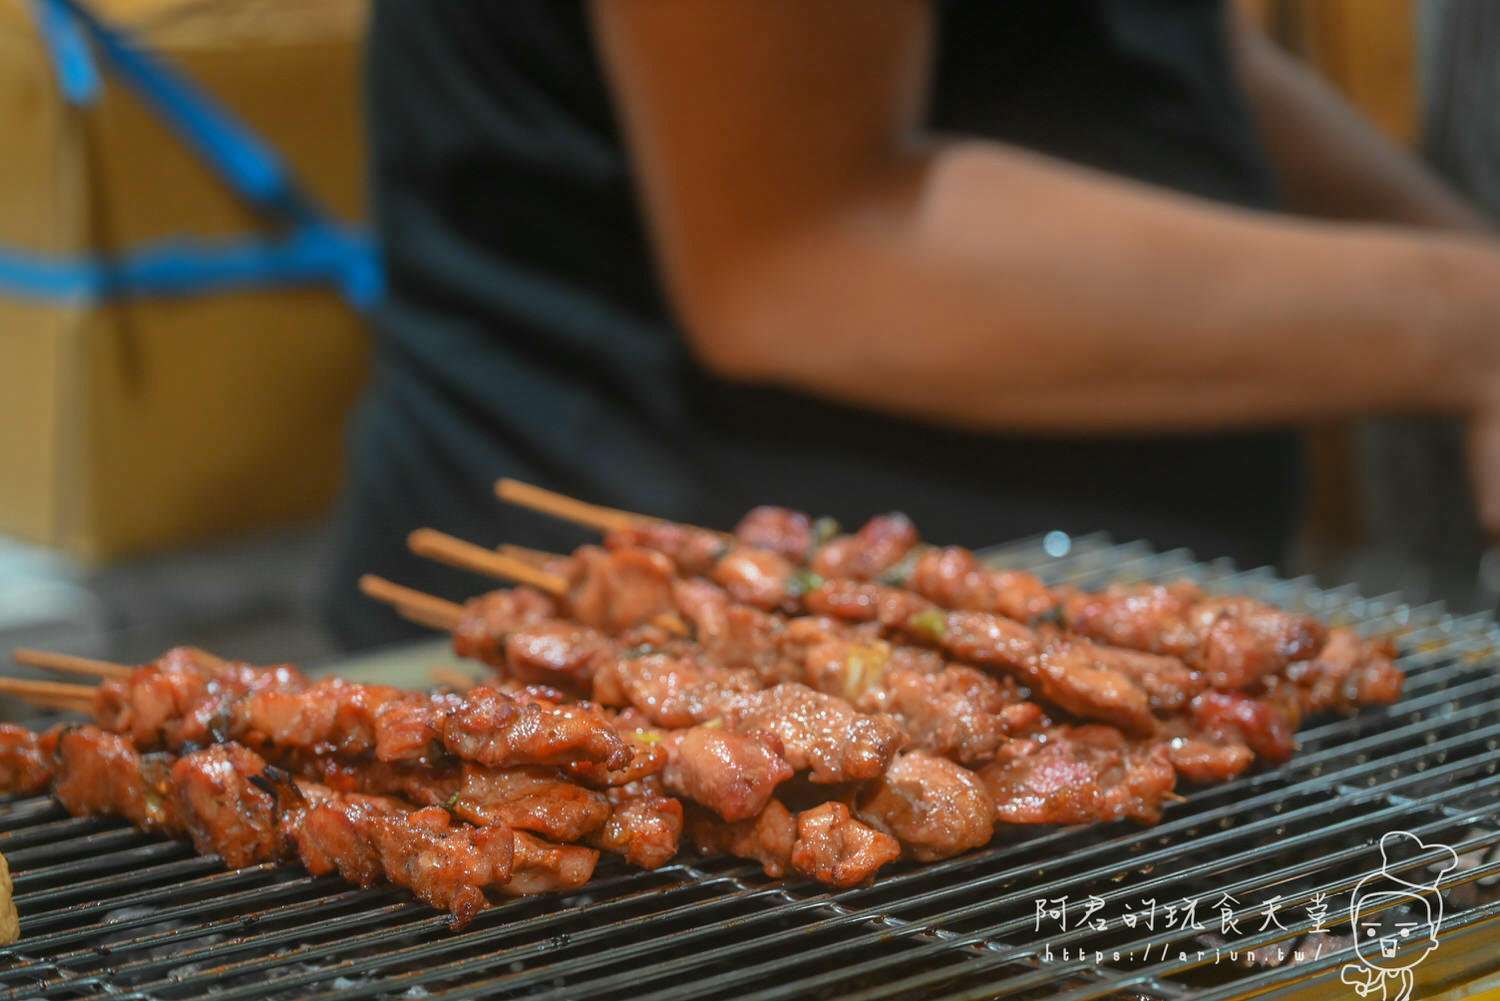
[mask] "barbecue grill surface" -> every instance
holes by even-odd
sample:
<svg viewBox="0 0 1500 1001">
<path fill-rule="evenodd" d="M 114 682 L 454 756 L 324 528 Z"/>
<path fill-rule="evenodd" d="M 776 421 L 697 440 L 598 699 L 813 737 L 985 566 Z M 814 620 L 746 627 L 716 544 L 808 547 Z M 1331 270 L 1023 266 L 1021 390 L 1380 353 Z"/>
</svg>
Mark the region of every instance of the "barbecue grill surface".
<svg viewBox="0 0 1500 1001">
<path fill-rule="evenodd" d="M 365 891 L 288 866 L 264 865 L 229 873 L 184 845 L 143 834 L 112 819 L 72 819 L 48 797 L 0 802 L 0 845 L 14 873 L 23 940 L 0 951 L 0 998 L 229 999 L 333 998 L 724 999 L 831 998 L 1228 998 L 1264 990 L 1340 992 L 1338 967 L 1351 960 L 1347 910 L 1353 885 L 1378 866 L 1377 841 L 1388 830 L 1405 830 L 1457 849 L 1463 864 L 1444 879 L 1443 944 L 1418 975 L 1468 979 L 1500 964 L 1487 924 L 1500 912 L 1500 754 L 1500 631 L 1487 615 L 1455 620 L 1437 606 L 1407 607 L 1395 596 L 1373 599 L 1233 567 L 1093 537 L 1066 542 L 1055 536 L 992 550 L 994 561 L 1091 588 L 1121 580 L 1196 578 L 1209 589 L 1241 592 L 1367 630 L 1399 633 L 1408 685 L 1397 706 L 1308 722 L 1293 761 L 1222 786 L 1193 790 L 1154 827 L 1040 828 L 998 837 L 987 849 L 936 864 L 889 867 L 873 886 L 838 892 L 809 882 L 768 880 L 749 862 L 691 859 L 648 873 L 606 859 L 584 894 L 502 901 L 455 935 L 441 916 L 394 889 Z M 1038 913 L 1037 901 L 1064 898 L 1067 928 Z M 1224 894 L 1240 933 L 1220 934 Z M 1090 895 L 1104 902 L 1087 924 L 1075 926 Z M 1330 906 L 1323 922 L 1308 916 L 1319 892 Z M 1196 929 L 1182 915 L 1186 900 L 1197 900 Z M 1158 902 L 1148 928 L 1144 901 Z"/>
</svg>

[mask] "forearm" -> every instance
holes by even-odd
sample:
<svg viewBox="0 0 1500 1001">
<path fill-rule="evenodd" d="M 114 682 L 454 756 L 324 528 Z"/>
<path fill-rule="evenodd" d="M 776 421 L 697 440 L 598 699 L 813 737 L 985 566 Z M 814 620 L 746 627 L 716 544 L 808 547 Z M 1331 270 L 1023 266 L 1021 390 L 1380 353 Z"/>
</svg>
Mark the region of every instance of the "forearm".
<svg viewBox="0 0 1500 1001">
<path fill-rule="evenodd" d="M 689 327 L 711 364 L 738 378 L 783 384 L 873 407 L 986 429 L 1087 431 L 1271 424 L 1378 411 L 1464 412 L 1472 403 L 1473 359 L 1466 339 L 1450 335 L 1449 312 L 1500 308 L 1500 297 L 1481 292 L 1489 252 L 1454 240 L 1377 229 L 1301 223 L 1218 207 L 1104 177 L 994 144 L 945 145 L 909 168 L 870 181 L 859 198 L 773 241 L 685 304 Z"/>
<path fill-rule="evenodd" d="M 1324 217 L 1380 221 L 1477 232 L 1490 230 L 1491 225 L 1477 209 L 1452 190 L 1417 159 L 1395 146 L 1326 82 L 1260 32 L 1243 11 L 1236 10 L 1232 28 L 1233 54 L 1241 81 L 1278 176 L 1288 209 Z"/>
</svg>

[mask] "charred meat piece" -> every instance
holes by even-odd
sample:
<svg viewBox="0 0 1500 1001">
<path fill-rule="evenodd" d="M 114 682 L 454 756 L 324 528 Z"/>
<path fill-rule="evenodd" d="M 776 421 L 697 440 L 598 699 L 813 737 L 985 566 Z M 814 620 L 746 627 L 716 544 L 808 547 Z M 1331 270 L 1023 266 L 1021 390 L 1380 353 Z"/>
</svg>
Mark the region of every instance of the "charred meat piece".
<svg viewBox="0 0 1500 1001">
<path fill-rule="evenodd" d="M 32 796 L 44 791 L 51 785 L 55 768 L 55 758 L 52 751 L 43 747 L 42 736 L 26 728 L 12 724 L 0 724 L 0 791 L 7 795 Z"/>
<path fill-rule="evenodd" d="M 923 639 L 931 639 L 930 633 L 941 627 L 941 622 L 928 613 L 934 612 L 935 606 L 928 600 L 908 591 L 872 583 L 862 583 L 845 579 L 829 579 L 807 593 L 803 600 L 807 610 L 813 614 L 854 622 L 873 622 L 889 629 L 907 630 L 911 626 Z M 1015 628 L 1026 631 L 1017 636 L 1030 637 L 1030 630 L 1016 622 Z"/>
<path fill-rule="evenodd" d="M 963 761 L 987 760 L 1011 734 L 1027 732 L 1042 725 L 1046 717 L 1038 706 L 1022 698 L 1013 684 L 964 666 L 948 664 L 936 653 L 892 646 L 880 640 L 830 639 L 805 651 L 805 678 L 812 688 L 844 698 L 862 712 L 892 714 L 910 738 L 910 746 Z"/>
<path fill-rule="evenodd" d="M 96 721 L 110 732 L 128 735 L 139 748 L 176 747 L 186 743 L 201 744 L 227 739 L 233 724 L 231 716 L 239 702 L 252 694 L 300 691 L 309 685 L 304 675 L 289 665 L 262 668 L 240 663 L 212 661 L 194 648 L 177 647 L 123 679 L 110 679 L 100 686 L 93 709 Z"/>
<path fill-rule="evenodd" d="M 86 725 L 58 727 L 43 738 L 42 749 L 53 756 L 55 764 L 53 796 L 71 813 L 78 816 L 104 814 L 122 816 L 144 830 L 172 833 L 182 829 L 182 811 L 173 789 L 172 774 L 173 760 L 167 755 L 139 752 L 127 738 Z"/>
<path fill-rule="evenodd" d="M 599 858 L 598 850 L 577 845 L 555 844 L 522 832 L 515 834 L 515 850 L 513 870 L 509 880 L 499 885 L 499 889 L 507 895 L 516 896 L 555 892 L 568 892 L 582 887 L 592 875 Z"/>
<path fill-rule="evenodd" d="M 464 612 L 452 634 L 455 653 L 460 656 L 475 659 L 485 663 L 496 664 L 501 662 L 501 649 L 506 636 L 513 631 L 544 620 L 555 619 L 560 613 L 557 602 L 551 597 L 524 585 L 484 593 L 464 603 Z"/>
<path fill-rule="evenodd" d="M 410 811 L 397 802 L 377 797 L 336 797 L 310 784 L 299 784 L 290 795 L 302 798 L 302 805 L 284 810 L 281 822 L 282 837 L 295 846 L 298 857 L 312 874 L 336 872 L 351 882 L 368 887 L 383 879 L 406 888 L 431 906 L 452 912 L 455 927 L 464 927 L 487 903 L 482 890 L 489 886 L 503 887 L 511 877 L 514 849 L 511 831 L 503 825 L 476 827 L 454 824 L 446 810 L 434 807 Z"/>
<path fill-rule="evenodd" d="M 1019 676 L 1045 699 L 1083 720 L 1095 720 L 1112 725 L 1135 736 L 1148 736 L 1156 732 L 1157 726 L 1150 699 L 1144 688 L 1124 672 L 1112 667 L 1102 655 L 1105 651 L 1095 644 L 1084 641 L 1066 640 L 1047 643 L 1030 670 L 1020 672 Z"/>
<path fill-rule="evenodd" d="M 885 696 L 880 703 L 899 720 L 913 747 L 968 763 L 989 760 L 1008 738 L 1033 732 L 1049 724 L 1045 712 L 1035 703 L 1005 692 L 1000 680 L 960 665 L 947 665 L 937 675 L 924 675 L 901 664 L 898 658 L 887 671 Z"/>
<path fill-rule="evenodd" d="M 630 760 L 624 767 L 612 768 L 600 762 L 576 762 L 565 765 L 562 769 L 570 778 L 591 788 L 604 789 L 631 784 L 659 774 L 666 765 L 667 757 L 665 752 L 653 738 L 641 732 L 621 729 L 621 735 L 633 754 Z"/>
<path fill-rule="evenodd" d="M 216 854 L 232 869 L 279 858 L 282 853 L 277 827 L 277 798 L 250 780 L 265 771 L 266 761 L 242 745 L 222 744 L 181 757 L 172 768 L 171 781 L 181 798 L 184 827 L 199 854 Z"/>
<path fill-rule="evenodd" d="M 577 841 L 601 827 L 609 817 L 610 805 L 605 795 L 565 780 L 556 769 L 542 766 L 527 766 L 504 769 L 488 769 L 469 764 L 464 767 L 460 788 L 445 805 L 452 814 L 476 825 L 503 823 L 518 831 L 528 831 L 556 841 Z"/>
<path fill-rule="evenodd" d="M 881 623 L 914 640 L 933 643 L 962 661 L 1011 674 L 1044 699 L 1081 719 L 1102 721 L 1139 735 L 1150 735 L 1157 727 L 1146 692 L 1127 675 L 1107 665 L 1100 657 L 1101 650 L 1093 644 L 1052 635 L 1049 639 L 1027 626 L 991 613 L 944 610 L 912 594 L 874 585 L 849 585 L 835 581 L 814 592 L 823 599 L 833 599 L 838 592 L 876 609 Z M 828 600 L 826 608 L 839 607 L 839 601 Z"/>
<path fill-rule="evenodd" d="M 663 782 L 668 790 L 709 808 L 728 821 L 745 820 L 758 814 L 767 806 L 777 786 L 793 776 L 793 770 L 783 758 L 780 739 L 767 732 L 732 732 L 710 726 L 698 726 L 684 730 L 662 733 L 662 743 L 668 753 L 668 763 L 662 775 Z"/>
<path fill-rule="evenodd" d="M 668 653 L 648 653 L 641 655 L 614 658 L 602 667 L 595 679 L 593 697 L 604 706 L 635 707 L 659 727 L 682 728 L 715 718 L 725 700 L 758 690 L 760 686 L 754 672 L 712 669 L 701 662 Z"/>
<path fill-rule="evenodd" d="M 513 764 L 562 764 L 579 760 L 599 762 L 613 769 L 628 765 L 632 751 L 617 731 L 599 711 L 585 704 L 547 706 L 520 702 L 495 689 L 483 686 L 471 690 L 459 703 L 443 714 L 440 735 L 444 748 L 462 758 L 492 767 Z"/>
<path fill-rule="evenodd" d="M 599 828 L 611 809 L 604 793 L 580 786 L 560 769 L 546 766 L 519 766 L 508 768 L 488 768 L 471 763 L 444 761 L 429 763 L 385 763 L 372 760 L 317 757 L 300 762 L 283 759 L 299 776 L 314 780 L 341 794 L 397 796 L 419 806 L 443 806 L 455 816 L 478 825 L 499 823 L 561 841 L 576 840 Z"/>
<path fill-rule="evenodd" d="M 1045 649 L 1068 645 L 1086 649 L 1094 664 L 1127 678 L 1146 695 L 1151 710 L 1161 715 L 1185 709 L 1194 697 L 1208 687 L 1208 679 L 1203 673 L 1193 670 L 1178 658 L 1101 645 L 1068 637 L 1053 627 L 1045 627 L 1038 631 L 1043 639 Z"/>
<path fill-rule="evenodd" d="M 825 579 L 842 578 L 856 580 L 873 580 L 896 565 L 921 541 L 916 527 L 904 514 L 894 512 L 873 517 L 854 534 L 835 538 L 819 548 L 810 563 L 811 570 Z"/>
<path fill-rule="evenodd" d="M 487 663 L 505 668 L 507 676 L 526 683 L 559 684 L 575 691 L 587 692 L 600 665 L 612 657 L 614 645 L 607 636 L 591 628 L 566 621 L 553 619 L 526 625 L 514 630 L 505 638 L 502 658 Z"/>
<path fill-rule="evenodd" d="M 684 580 L 677 583 L 674 593 L 678 610 L 691 626 L 702 655 L 717 668 L 752 670 L 763 685 L 800 678 L 799 666 L 785 662 L 781 649 L 787 627 L 786 619 L 730 600 L 729 595 L 721 588 L 705 580 Z"/>
<path fill-rule="evenodd" d="M 1351 628 L 1335 628 L 1329 631 L 1327 643 L 1315 657 L 1288 665 L 1285 674 L 1287 681 L 1296 686 L 1303 713 L 1310 715 L 1331 711 L 1348 712 L 1365 705 L 1393 703 L 1399 698 L 1404 684 L 1404 675 L 1393 661 L 1398 652 L 1388 638 L 1364 640 Z"/>
<path fill-rule="evenodd" d="M 737 542 L 744 546 L 777 554 L 797 565 L 805 562 L 818 538 L 814 520 L 806 513 L 776 506 L 759 506 L 747 513 L 736 526 L 733 533 Z"/>
<path fill-rule="evenodd" d="M 963 611 L 949 612 L 929 604 L 894 625 L 898 630 L 920 641 L 934 642 L 959 659 L 988 668 L 1021 672 L 1022 680 L 1029 680 L 1027 675 L 1035 672 L 1042 650 L 1042 639 L 1036 631 L 1018 622 L 988 613 Z"/>
<path fill-rule="evenodd" d="M 1287 664 L 1314 655 L 1326 642 L 1327 628 L 1311 617 L 1287 612 L 1243 596 L 1204 598 L 1193 605 L 1191 619 L 1203 640 L 1198 655 L 1185 658 L 1189 664 L 1205 672 L 1214 688 L 1242 689 L 1259 677 L 1282 670 Z"/>
<path fill-rule="evenodd" d="M 1230 690 L 1242 688 L 1264 675 L 1280 671 L 1290 663 L 1310 657 L 1320 649 L 1326 638 L 1326 628 L 1310 617 L 1283 611 L 1245 597 L 1211 598 L 1188 581 L 1170 585 L 1143 585 L 1109 588 L 1099 592 L 1070 594 L 1062 604 L 1068 628 L 1098 641 L 1135 650 L 1179 657 L 1195 670 L 1202 671 L 1213 688 Z"/>
<path fill-rule="evenodd" d="M 1001 822 L 1019 824 L 1072 824 L 1130 818 L 1147 823 L 1157 822 L 1162 812 L 1164 795 L 1173 789 L 1176 775 L 1165 749 L 1158 743 L 1133 741 L 1116 729 L 1098 724 L 1074 727 L 1059 727 L 1032 738 L 1014 740 L 1001 749 L 997 759 L 979 772 L 997 806 L 997 817 Z"/>
<path fill-rule="evenodd" d="M 603 826 L 588 836 L 588 843 L 594 847 L 622 857 L 630 864 L 649 869 L 659 868 L 676 855 L 684 824 L 684 810 L 681 802 L 663 792 L 658 782 L 653 779 L 609 789 L 607 793 L 612 809 Z"/>
<path fill-rule="evenodd" d="M 584 545 L 576 551 L 571 563 L 567 604 L 571 617 L 580 624 L 614 634 L 653 620 L 657 616 L 674 611 L 673 587 L 677 568 L 663 553 L 643 548 L 604 549 Z"/>
<path fill-rule="evenodd" d="M 305 867 L 315 874 L 335 871 L 359 885 L 368 885 L 378 877 L 408 889 L 427 904 L 451 912 L 455 928 L 464 927 L 487 903 L 482 890 L 489 885 L 503 889 L 512 876 L 515 837 L 505 824 L 478 826 L 457 823 L 447 810 L 438 806 L 413 809 L 389 797 L 339 793 L 317 783 L 296 780 L 281 770 L 267 767 L 251 784 L 273 795 L 279 815 L 277 830 L 283 844 L 294 846 Z"/>
<path fill-rule="evenodd" d="M 833 801 L 797 814 L 797 838 L 791 850 L 791 865 L 798 873 L 822 883 L 842 887 L 854 886 L 870 878 L 882 867 L 900 857 L 901 848 L 896 839 L 854 818 L 845 803 Z"/>
<path fill-rule="evenodd" d="M 520 841 L 530 835 L 514 834 L 504 825 L 474 827 L 453 824 L 450 815 L 441 808 L 429 807 L 404 815 L 394 810 L 376 815 L 370 828 L 385 876 L 390 882 L 407 888 L 429 905 L 453 912 L 456 926 L 461 927 L 487 905 L 481 888 L 492 886 L 508 891 L 517 878 L 521 860 Z"/>
<path fill-rule="evenodd" d="M 740 546 L 721 559 L 714 567 L 711 576 L 713 582 L 723 588 L 733 600 L 764 611 L 796 611 L 798 604 L 796 600 L 800 595 L 797 568 L 792 562 L 777 553 Z"/>
<path fill-rule="evenodd" d="M 286 825 L 285 830 L 305 868 L 316 876 L 335 872 L 351 883 L 366 888 L 376 885 L 385 875 L 378 844 L 371 834 L 379 812 L 370 803 L 354 803 L 332 800 L 309 807 L 300 814 L 300 823 Z"/>
<path fill-rule="evenodd" d="M 686 831 L 700 853 L 707 854 L 723 854 L 759 862 L 767 876 L 778 879 L 791 869 L 791 857 L 797 837 L 797 818 L 780 802 L 774 799 L 754 818 L 729 823 L 706 809 L 689 807 L 686 818 Z"/>
<path fill-rule="evenodd" d="M 1256 755 L 1275 764 L 1289 759 L 1296 750 L 1295 733 L 1301 714 L 1296 695 L 1290 692 L 1253 696 L 1241 693 L 1210 691 L 1195 697 L 1188 713 L 1194 728 L 1214 743 L 1247 745 Z"/>
<path fill-rule="evenodd" d="M 909 856 L 923 862 L 946 858 L 986 844 L 992 837 L 996 814 L 996 804 L 979 776 L 947 759 L 918 750 L 898 757 L 882 778 L 871 784 L 859 799 L 857 813 L 860 820 L 896 838 Z"/>
<path fill-rule="evenodd" d="M 724 700 L 721 710 L 726 727 L 739 732 L 767 731 L 781 740 L 786 761 L 797 771 L 810 769 L 813 782 L 842 782 L 874 778 L 882 775 L 906 739 L 898 724 L 890 715 L 857 713 L 844 701 L 795 683 L 783 683 L 769 689 Z"/>
<path fill-rule="evenodd" d="M 1027 622 L 1051 612 L 1056 605 L 1056 597 L 1037 576 L 1023 572 L 985 567 L 971 551 L 957 547 L 933 547 L 922 551 L 917 557 L 904 585 L 912 591 L 945 608 L 988 612 Z"/>
<path fill-rule="evenodd" d="M 605 535 L 604 547 L 612 551 L 637 548 L 651 550 L 665 555 L 684 577 L 709 576 L 715 564 L 728 550 L 728 542 L 719 533 L 691 526 L 662 521 L 643 519 L 628 527 L 615 529 Z"/>
<path fill-rule="evenodd" d="M 230 719 L 230 735 L 280 746 L 310 746 L 321 752 L 353 755 L 373 753 L 381 760 L 394 761 L 425 757 L 433 752 L 437 734 L 432 700 L 425 696 L 388 686 L 354 684 L 335 678 L 319 681 L 300 690 L 270 691 L 251 694 L 234 705 Z"/>
<path fill-rule="evenodd" d="M 1169 760 L 1180 776 L 1187 781 L 1202 784 L 1226 782 L 1238 777 L 1253 763 L 1255 756 L 1251 748 L 1231 734 L 1208 735 L 1196 729 L 1186 717 L 1176 717 L 1165 722 L 1161 735 Z"/>
</svg>

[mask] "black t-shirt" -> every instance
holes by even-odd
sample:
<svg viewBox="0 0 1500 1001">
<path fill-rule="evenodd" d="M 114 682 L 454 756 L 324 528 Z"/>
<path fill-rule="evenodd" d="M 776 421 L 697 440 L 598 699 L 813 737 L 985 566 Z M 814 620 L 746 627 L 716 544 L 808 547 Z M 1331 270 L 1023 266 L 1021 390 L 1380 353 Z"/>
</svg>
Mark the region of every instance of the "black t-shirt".
<svg viewBox="0 0 1500 1001">
<path fill-rule="evenodd" d="M 1291 434 L 1032 439 L 961 432 L 849 408 L 788 391 L 732 385 L 707 374 L 690 356 L 658 281 L 615 116 L 580 0 L 377 0 L 368 59 L 376 211 L 390 275 L 391 295 L 377 317 L 378 373 L 353 429 L 353 468 L 330 597 L 333 623 L 346 641 L 365 644 L 403 634 L 393 617 L 353 594 L 357 573 L 370 570 L 450 596 L 471 593 L 479 581 L 409 557 L 403 547 L 408 530 L 428 524 L 486 544 L 510 541 L 562 550 L 584 538 L 574 529 L 499 505 L 490 485 L 505 474 L 597 501 L 697 523 L 727 526 L 754 503 L 781 503 L 857 523 L 874 512 L 900 508 L 916 519 L 930 541 L 978 546 L 1053 528 L 1074 532 L 1101 530 L 1256 563 L 1277 560 L 1292 524 L 1301 477 Z M 1272 203 L 1270 172 L 1228 67 L 1222 6 L 1213 0 L 951 0 L 941 4 L 931 123 L 945 132 L 994 138 L 1212 198 L 1256 207 Z"/>
</svg>

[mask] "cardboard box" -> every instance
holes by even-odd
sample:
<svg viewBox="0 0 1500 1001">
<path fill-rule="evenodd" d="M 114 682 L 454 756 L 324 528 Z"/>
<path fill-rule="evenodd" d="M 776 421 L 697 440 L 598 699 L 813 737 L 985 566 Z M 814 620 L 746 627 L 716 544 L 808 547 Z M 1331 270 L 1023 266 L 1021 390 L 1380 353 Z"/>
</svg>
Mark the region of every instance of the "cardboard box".
<svg viewBox="0 0 1500 1001">
<path fill-rule="evenodd" d="M 24 300 L 0 291 L 0 532 L 66 550 L 91 563 L 215 539 L 270 525 L 314 518 L 327 510 L 340 482 L 345 420 L 366 378 L 368 348 L 363 322 L 329 289 L 266 289 L 167 299 L 101 302 Z M 65 105 L 24 0 L 0 0 L 0 246 L 52 253 L 116 251 L 167 238 L 251 235 L 259 222 L 155 117 L 113 80 L 94 109 Z M 91 9 L 125 27 L 224 102 L 282 153 L 315 196 L 343 219 L 361 218 L 365 205 L 359 69 L 366 10 L 363 0 L 92 0 Z"/>
</svg>

